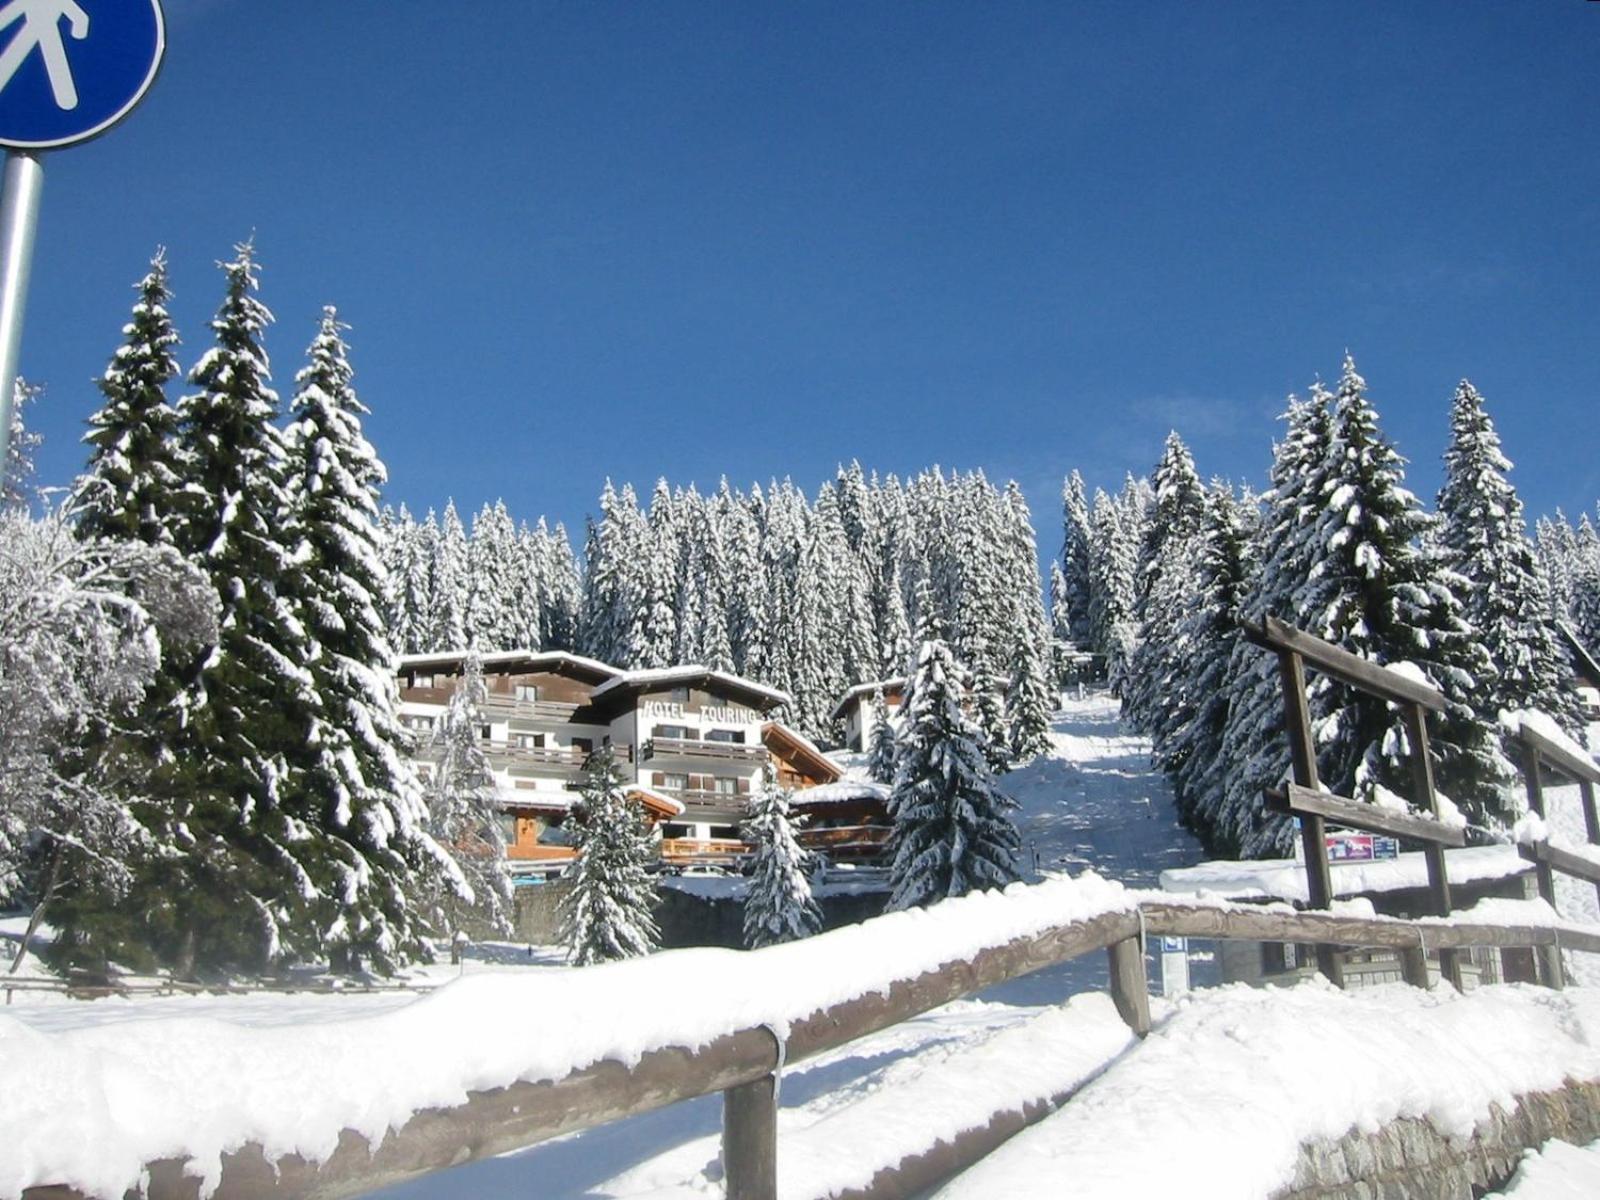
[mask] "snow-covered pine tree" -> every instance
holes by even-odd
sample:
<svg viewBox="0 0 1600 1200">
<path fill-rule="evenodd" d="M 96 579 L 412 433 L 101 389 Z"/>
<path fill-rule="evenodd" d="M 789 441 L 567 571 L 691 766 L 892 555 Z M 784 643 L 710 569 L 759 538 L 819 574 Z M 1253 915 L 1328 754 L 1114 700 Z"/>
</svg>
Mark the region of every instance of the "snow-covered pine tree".
<svg viewBox="0 0 1600 1200">
<path fill-rule="evenodd" d="M 891 908 L 899 909 L 928 904 L 977 889 L 1002 886 L 1016 879 L 1020 839 L 1011 815 L 1017 804 L 999 790 L 984 758 L 981 735 L 963 713 L 960 672 L 945 642 L 937 636 L 921 640 L 902 731 L 891 800 Z M 936 625 L 926 619 L 919 624 L 919 636 L 936 631 Z M 920 611 L 931 612 L 932 604 L 920 604 Z"/>
<path fill-rule="evenodd" d="M 440 553 L 440 529 L 436 514 L 430 508 L 423 521 L 416 524 L 410 532 L 411 544 L 405 560 L 405 574 L 399 586 L 401 608 L 405 615 L 404 639 L 401 645 L 404 653 L 422 653 L 444 648 L 436 640 L 436 603 L 434 583 L 434 572 Z"/>
<path fill-rule="evenodd" d="M 579 966 L 648 954 L 656 948 L 660 934 L 653 915 L 657 891 L 646 868 L 651 855 L 651 840 L 638 806 L 625 799 L 623 776 L 608 748 L 593 755 L 583 778 L 581 798 L 569 818 L 578 855 L 568 873 L 569 887 L 561 901 L 562 939 L 571 961 Z"/>
<path fill-rule="evenodd" d="M 406 734 L 398 721 L 398 693 L 392 669 L 393 654 L 378 607 L 388 585 L 377 541 L 376 509 L 386 470 L 362 431 L 360 417 L 368 411 L 356 396 L 347 351 L 335 309 L 327 307 L 298 377 L 286 438 L 290 469 L 288 495 L 302 542 L 302 619 L 321 652 L 309 665 L 320 704 L 321 726 L 308 772 L 309 791 L 323 803 L 318 816 L 328 839 L 334 883 L 326 890 L 321 921 L 329 951 L 340 966 L 366 962 L 385 975 L 425 951 L 411 911 L 415 872 L 439 870 L 443 856 L 423 831 L 425 809 Z"/>
<path fill-rule="evenodd" d="M 1091 544 L 1093 537 L 1090 510 L 1082 477 L 1075 469 L 1065 480 L 1063 490 L 1063 547 L 1060 560 L 1064 586 L 1057 599 L 1064 609 L 1066 620 L 1066 636 L 1082 650 L 1088 650 L 1093 642 L 1092 600 L 1094 581 L 1091 565 Z"/>
<path fill-rule="evenodd" d="M 433 608 L 430 623 L 430 648 L 436 650 L 459 650 L 467 646 L 471 639 L 470 610 L 470 579 L 469 544 L 465 528 L 452 499 L 447 500 L 434 550 L 431 574 Z"/>
<path fill-rule="evenodd" d="M 1239 616 L 1252 578 L 1249 510 L 1235 498 L 1230 486 L 1215 482 L 1205 495 L 1201 528 L 1197 534 L 1190 606 L 1175 630 L 1174 660 L 1183 664 L 1183 692 L 1189 699 L 1184 720 L 1154 746 L 1154 758 L 1171 776 L 1181 816 L 1192 823 L 1201 797 L 1220 794 L 1225 781 L 1222 751 L 1233 681 L 1230 674 L 1241 638 Z"/>
<path fill-rule="evenodd" d="M 1137 532 L 1130 524 L 1132 513 L 1097 489 L 1092 510 L 1089 548 L 1091 585 L 1090 592 L 1090 645 L 1093 651 L 1105 657 L 1108 675 L 1114 687 L 1120 691 L 1125 663 L 1133 647 Z"/>
<path fill-rule="evenodd" d="M 1265 858 L 1291 849 L 1293 829 L 1287 820 L 1263 810 L 1263 790 L 1281 781 L 1289 765 L 1277 657 L 1243 640 L 1236 643 L 1226 674 L 1230 696 L 1215 786 L 1191 794 L 1189 821 L 1214 854 Z M 1330 460 L 1331 422 L 1328 392 L 1318 383 L 1307 400 L 1288 398 L 1285 439 L 1275 447 L 1265 513 L 1254 536 L 1251 557 L 1260 567 L 1247 586 L 1243 615 L 1254 622 L 1267 613 L 1303 628 L 1306 614 L 1299 604 L 1320 553 L 1314 537 L 1322 508 L 1323 485 Z"/>
<path fill-rule="evenodd" d="M 1005 694 L 1005 712 L 1009 758 L 1014 763 L 1025 762 L 1049 749 L 1050 716 L 1055 707 L 1054 689 L 1050 681 L 1049 628 L 1040 590 L 1036 540 L 1027 503 L 1015 481 L 1008 481 L 1002 503 L 1009 611 L 1009 652 L 1004 664 L 1008 672 Z"/>
<path fill-rule="evenodd" d="M 987 648 L 981 639 L 975 643 L 975 660 L 977 665 L 972 672 L 967 693 L 971 700 L 971 720 L 982 736 L 982 751 L 991 773 L 1000 774 L 1010 771 L 1011 763 L 1006 701 L 1002 693 L 1000 681 L 990 672 Z"/>
<path fill-rule="evenodd" d="M 642 621 L 637 651 L 628 657 L 628 665 L 638 668 L 664 668 L 673 664 L 677 640 L 677 613 L 675 609 L 680 567 L 678 509 L 666 480 L 659 478 L 652 496 L 647 527 L 642 541 L 643 557 L 639 565 L 642 583 Z"/>
<path fill-rule="evenodd" d="M 751 949 L 801 939 L 819 931 L 823 917 L 812 895 L 808 874 L 813 856 L 799 845 L 789 811 L 791 794 L 776 785 L 769 772 L 763 786 L 751 803 L 749 816 L 743 824 L 742 837 L 754 847 L 752 868 L 743 906 L 743 933 L 745 945 Z"/>
<path fill-rule="evenodd" d="M 1403 487 L 1403 460 L 1382 436 L 1362 378 L 1347 355 L 1335 401 L 1330 463 L 1314 540 L 1323 552 L 1303 595 L 1309 631 L 1364 658 L 1384 664 L 1411 663 L 1431 677 L 1451 705 L 1432 732 L 1431 745 L 1439 760 L 1437 786 L 1478 824 L 1509 825 L 1512 814 L 1501 792 L 1514 782 L 1515 772 L 1503 754 L 1492 714 L 1483 713 L 1481 689 L 1494 670 L 1464 617 L 1458 593 L 1465 585 L 1420 545 L 1431 521 L 1414 496 Z M 1367 798 L 1378 785 L 1403 794 L 1411 790 L 1403 724 L 1386 703 L 1337 684 L 1316 676 L 1307 690 L 1314 720 L 1319 724 L 1319 773 L 1327 786 L 1341 794 Z"/>
<path fill-rule="evenodd" d="M 170 522 L 177 507 L 175 498 L 182 485 L 176 461 L 178 417 L 164 390 L 180 371 L 172 350 L 179 343 L 166 308 L 170 299 L 164 250 L 157 250 L 140 285 L 130 321 L 123 329 L 124 340 L 97 384 L 106 402 L 89 420 L 89 431 L 82 440 L 90 446 L 89 464 L 75 486 L 73 503 L 81 536 L 137 540 L 153 545 L 172 542 Z"/>
<path fill-rule="evenodd" d="M 19 376 L 14 382 L 10 418 L 10 427 L 3 473 L 0 477 L 0 510 L 26 510 L 36 498 L 34 455 L 42 442 L 42 436 L 28 428 L 24 415 L 26 408 L 38 399 L 43 390 L 42 386 L 30 384 Z"/>
<path fill-rule="evenodd" d="M 467 652 L 462 677 L 434 731 L 430 755 L 434 765 L 426 788 L 427 830 L 450 857 L 452 869 L 433 875 L 433 917 L 443 933 L 451 937 L 484 929 L 500 935 L 510 931 L 513 893 L 507 865 L 503 813 L 491 766 L 479 741 L 480 709 L 489 697 L 477 651 Z"/>
<path fill-rule="evenodd" d="M 759 497 L 759 489 L 750 502 L 734 494 L 723 478 L 716 498 L 717 514 L 727 558 L 727 628 L 734 672 L 751 677 L 768 678 L 767 662 L 770 640 L 767 622 L 767 585 L 762 556 L 760 526 L 751 506 Z"/>
<path fill-rule="evenodd" d="M 1153 477 L 1154 509 L 1144 533 L 1137 562 L 1134 618 L 1137 629 L 1136 643 L 1122 693 L 1125 711 L 1136 727 L 1158 742 L 1187 718 L 1190 701 L 1180 684 L 1184 664 L 1175 652 L 1177 624 L 1188 610 L 1194 564 L 1193 541 L 1201 523 L 1205 495 L 1192 456 L 1175 430 L 1169 434 Z"/>
<path fill-rule="evenodd" d="M 492 506 L 486 504 L 473 519 L 471 537 L 467 548 L 466 625 L 467 642 L 485 652 L 524 648 L 520 639 L 523 628 L 517 606 L 516 577 L 519 558 L 515 525 L 502 500 Z"/>
<path fill-rule="evenodd" d="M 558 523 L 553 532 L 546 533 L 542 517 L 537 532 L 547 538 L 546 562 L 548 571 L 546 594 L 548 606 L 540 617 L 544 649 L 573 651 L 577 650 L 582 601 L 582 584 L 576 558 L 565 525 Z"/>
<path fill-rule="evenodd" d="M 322 800 L 307 790 L 306 768 L 321 731 L 321 709 L 310 666 L 321 652 L 298 612 L 304 550 L 287 490 L 287 461 L 262 335 L 272 316 L 256 297 L 258 272 L 248 243 L 225 265 L 226 295 L 211 326 L 216 340 L 189 375 L 198 391 L 179 402 L 181 454 L 186 481 L 176 547 L 209 576 L 221 605 L 220 642 L 210 653 L 168 665 L 177 699 L 150 733 L 161 761 L 140 818 L 150 828 L 159 821 L 186 852 L 155 863 L 136 880 L 129 904 L 144 923 L 147 948 L 183 973 L 255 972 L 284 960 L 320 956 L 326 931 L 317 918 L 336 879 L 338 854 L 322 824 Z"/>
<path fill-rule="evenodd" d="M 867 772 L 870 779 L 883 784 L 893 783 L 898 744 L 895 726 L 888 711 L 882 688 L 874 688 L 871 706 L 873 725 L 868 752 Z"/>
<path fill-rule="evenodd" d="M 1487 699 L 1500 710 L 1535 709 L 1547 713 L 1575 733 L 1583 726 L 1574 691 L 1568 686 L 1566 657 L 1549 614 L 1553 608 L 1549 591 L 1528 539 L 1521 501 L 1506 476 L 1511 467 L 1479 393 L 1464 379 L 1452 399 L 1451 440 L 1445 455 L 1445 482 L 1438 498 L 1438 541 L 1446 565 L 1469 585 L 1461 594 L 1465 618 L 1470 622 L 1494 669 L 1483 682 Z"/>
</svg>

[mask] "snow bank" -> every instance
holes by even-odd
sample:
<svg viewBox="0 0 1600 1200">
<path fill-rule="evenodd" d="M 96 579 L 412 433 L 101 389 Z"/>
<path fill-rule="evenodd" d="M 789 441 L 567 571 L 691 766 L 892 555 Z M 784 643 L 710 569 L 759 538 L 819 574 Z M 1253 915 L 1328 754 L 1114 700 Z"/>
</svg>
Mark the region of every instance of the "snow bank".
<svg viewBox="0 0 1600 1200">
<path fill-rule="evenodd" d="M 1294 860 L 1220 861 L 1163 871 L 1159 882 L 1163 892 L 1213 894 L 1236 900 L 1278 899 L 1305 903 L 1309 898 L 1304 866 Z M 1428 880 L 1425 854 L 1408 851 L 1389 861 L 1332 863 L 1331 872 L 1335 895 L 1347 896 L 1426 888 Z M 1521 859 L 1513 845 L 1447 849 L 1446 856 L 1448 878 L 1455 884 L 1508 877 L 1532 871 L 1532 865 Z"/>
<path fill-rule="evenodd" d="M 47 1034 L 0 1014 L 0 1079 L 27 1080 L 29 1086 L 0 1088 L 0 1124 L 10 1143 L 0 1164 L 0 1197 L 12 1198 L 31 1185 L 63 1182 L 90 1194 L 119 1195 L 136 1185 L 146 1160 L 185 1156 L 208 1190 L 216 1185 L 222 1153 L 254 1140 L 274 1159 L 293 1152 L 320 1161 L 335 1150 L 340 1129 L 350 1128 L 374 1141 L 424 1107 L 461 1105 L 471 1091 L 563 1076 L 607 1058 L 630 1064 L 661 1046 L 700 1047 L 728 1032 L 769 1023 L 780 1030 L 814 1011 L 889 987 L 891 983 L 1058 925 L 1132 907 L 1134 897 L 1119 884 L 1089 874 L 966 897 L 760 951 L 682 950 L 608 966 L 466 977 L 392 1013 L 295 1028 L 270 1028 L 210 1019 L 176 1017 Z"/>
<path fill-rule="evenodd" d="M 936 1194 L 946 1200 L 1060 1196 L 1068 1182 L 1075 1199 L 1202 1195 L 1215 1200 L 1258 1200 L 1291 1182 L 1301 1143 L 1378 1129 L 1401 1117 L 1429 1119 L 1445 1136 L 1468 1137 L 1494 1104 L 1509 1106 L 1518 1094 L 1560 1088 L 1566 1079 L 1600 1079 L 1600 992 L 1494 985 L 1463 995 L 1448 989 L 1426 992 L 1396 983 L 1343 994 L 1319 979 L 1290 989 L 1253 989 L 1240 985 L 1186 995 L 1162 1016 L 1151 1035 L 1053 1117 L 1024 1132 Z"/>
<path fill-rule="evenodd" d="M 1499 1197 L 1514 1197 L 1518 1200 L 1591 1200 L 1600 1194 L 1600 1140 L 1582 1149 L 1560 1140 L 1552 1140 L 1538 1150 L 1529 1150 L 1511 1181 L 1504 1191 L 1491 1194 L 1486 1200 L 1495 1200 Z"/>
<path fill-rule="evenodd" d="M 939 1063 L 900 1063 L 911 1078 L 902 1083 L 892 1070 L 879 1088 L 856 1103 L 834 1110 L 804 1130 L 782 1137 L 779 1195 L 784 1200 L 807 1200 L 867 1187 L 875 1174 L 971 1130 L 983 1128 L 998 1114 L 1022 1112 L 1027 1106 L 1073 1091 L 1137 1042 L 1107 995 L 1093 993 L 1076 996 L 1064 1006 L 1002 1030 L 975 1044 L 960 1047 Z"/>
</svg>

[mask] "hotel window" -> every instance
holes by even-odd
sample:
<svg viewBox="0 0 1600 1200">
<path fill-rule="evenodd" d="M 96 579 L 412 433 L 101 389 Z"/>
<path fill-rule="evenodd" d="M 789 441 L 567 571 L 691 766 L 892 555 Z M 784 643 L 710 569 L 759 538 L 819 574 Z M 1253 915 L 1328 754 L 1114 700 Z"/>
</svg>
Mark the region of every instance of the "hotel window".
<svg viewBox="0 0 1600 1200">
<path fill-rule="evenodd" d="M 412 686 L 418 688 L 425 688 L 430 689 L 436 686 L 435 681 L 435 676 L 430 673 L 419 673 L 413 676 Z"/>
<path fill-rule="evenodd" d="M 712 729 L 705 734 L 705 741 L 729 744 L 745 744 L 746 736 L 743 730 Z"/>
<path fill-rule="evenodd" d="M 695 740 L 695 731 L 689 727 L 676 725 L 657 725 L 654 730 L 654 737 L 664 739 Z"/>
<path fill-rule="evenodd" d="M 518 838 L 518 818 L 512 813 L 501 813 L 500 818 L 501 828 L 505 843 L 509 846 L 516 845 Z"/>
<path fill-rule="evenodd" d="M 686 687 L 675 687 L 669 690 L 669 702 L 680 703 L 687 703 L 690 698 L 690 688 Z"/>
<path fill-rule="evenodd" d="M 667 789 L 678 790 L 684 790 L 688 788 L 688 774 L 665 773 L 660 775 L 661 782 L 660 786 Z"/>
<path fill-rule="evenodd" d="M 539 689 L 536 685 L 518 684 L 513 687 L 514 698 L 520 701 L 537 701 L 539 697 Z"/>
<path fill-rule="evenodd" d="M 712 790 L 719 795 L 737 795 L 739 791 L 739 780 L 734 777 L 714 777 Z"/>
<path fill-rule="evenodd" d="M 709 835 L 711 839 L 726 840 L 738 840 L 740 836 L 739 827 L 730 825 L 714 825 L 709 828 Z"/>
<path fill-rule="evenodd" d="M 517 733 L 512 736 L 514 746 L 524 749 L 532 749 L 545 748 L 545 733 Z"/>
<path fill-rule="evenodd" d="M 483 724 L 479 726 L 479 738 L 486 741 L 491 739 L 492 735 L 492 726 L 488 724 Z"/>
<path fill-rule="evenodd" d="M 666 823 L 661 826 L 664 839 L 681 839 L 694 837 L 694 826 L 681 823 Z"/>
</svg>

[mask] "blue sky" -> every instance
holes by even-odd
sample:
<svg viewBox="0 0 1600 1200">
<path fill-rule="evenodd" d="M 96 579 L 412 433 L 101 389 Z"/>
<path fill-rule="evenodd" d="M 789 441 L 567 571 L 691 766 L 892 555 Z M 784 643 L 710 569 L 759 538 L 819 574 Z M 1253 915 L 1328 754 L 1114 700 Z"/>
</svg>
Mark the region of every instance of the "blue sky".
<svg viewBox="0 0 1600 1200">
<path fill-rule="evenodd" d="M 1350 348 L 1423 496 L 1434 494 L 1454 383 L 1468 375 L 1489 400 L 1531 511 L 1590 509 L 1600 492 L 1594 413 L 1600 381 L 1600 4 L 1561 0 L 1309 4 L 1075 3 L 536 4 L 519 0 L 168 0 L 169 59 L 143 108 L 98 142 L 50 154 L 22 368 L 49 389 L 36 414 L 45 482 L 65 482 L 82 464 L 77 439 L 150 251 L 168 246 L 186 368 L 203 349 L 222 283 L 213 263 L 253 232 L 275 325 L 268 344 L 285 399 L 323 303 L 339 305 L 394 502 L 471 509 L 502 495 L 518 517 L 582 521 L 606 476 L 638 483 L 794 478 L 810 490 L 843 459 L 903 475 L 935 462 L 1022 481 L 1049 551 L 1064 472 L 1109 487 L 1154 465 L 1169 427 L 1186 435 L 1204 472 L 1262 483 L 1285 394 L 1333 376 Z"/>
</svg>

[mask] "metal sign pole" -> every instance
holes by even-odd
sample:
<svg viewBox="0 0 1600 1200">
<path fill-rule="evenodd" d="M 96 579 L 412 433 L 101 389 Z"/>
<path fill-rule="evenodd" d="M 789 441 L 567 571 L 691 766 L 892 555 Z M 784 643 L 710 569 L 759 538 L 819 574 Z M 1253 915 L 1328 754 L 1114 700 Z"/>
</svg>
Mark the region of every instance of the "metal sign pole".
<svg viewBox="0 0 1600 1200">
<path fill-rule="evenodd" d="M 13 150 L 7 154 L 0 192 L 0 475 L 8 462 L 15 384 L 19 371 L 22 328 L 28 283 L 35 242 L 43 178 L 43 168 L 36 154 Z"/>
</svg>

